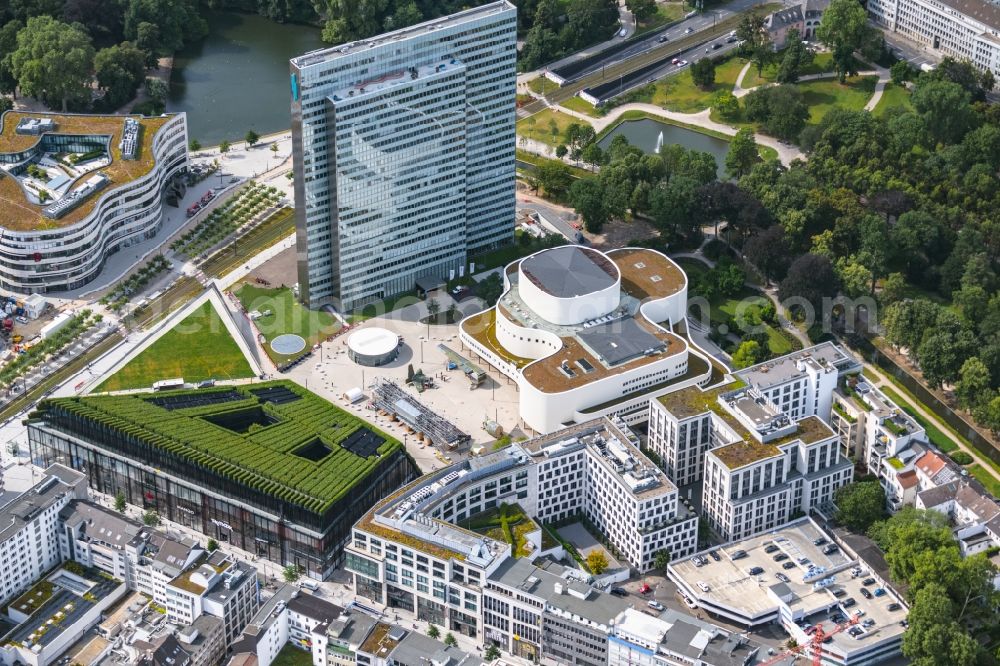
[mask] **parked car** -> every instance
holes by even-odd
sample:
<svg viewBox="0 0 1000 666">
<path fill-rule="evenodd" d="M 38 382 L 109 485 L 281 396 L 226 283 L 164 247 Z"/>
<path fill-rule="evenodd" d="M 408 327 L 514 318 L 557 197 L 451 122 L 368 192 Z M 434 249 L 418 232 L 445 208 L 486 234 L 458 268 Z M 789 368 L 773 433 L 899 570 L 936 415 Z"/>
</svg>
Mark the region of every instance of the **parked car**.
<svg viewBox="0 0 1000 666">
<path fill-rule="evenodd" d="M 704 592 L 709 592 L 711 588 L 704 582 L 702 581 L 697 581 L 697 586 Z"/>
<path fill-rule="evenodd" d="M 615 587 L 610 590 L 610 594 L 620 597 L 624 597 L 628 596 L 628 591 L 623 588 L 619 587 Z"/>
<path fill-rule="evenodd" d="M 740 549 L 733 551 L 730 555 L 730 559 L 734 561 L 747 557 L 747 551 Z"/>
<path fill-rule="evenodd" d="M 867 599 L 872 599 L 873 597 L 872 593 L 866 588 L 861 588 L 861 594 Z"/>
<path fill-rule="evenodd" d="M 686 595 L 682 595 L 685 603 L 690 609 L 693 609 L 697 608 L 697 604 L 691 599 L 687 596 Z"/>
<path fill-rule="evenodd" d="M 28 320 L 26 317 L 22 316 L 16 316 L 15 319 L 18 323 L 25 325 L 28 324 Z"/>
<path fill-rule="evenodd" d="M 862 627 L 869 628 L 875 625 L 875 620 L 871 618 L 869 618 L 862 623 Z"/>
<path fill-rule="evenodd" d="M 813 545 L 818 546 L 825 544 L 827 541 L 825 537 L 819 537 L 819 538 L 813 540 Z"/>
<path fill-rule="evenodd" d="M 901 605 L 898 603 L 893 602 L 895 603 L 888 604 L 890 605 L 886 608 L 890 611 L 893 612 L 897 611 L 901 609 Z"/>
<path fill-rule="evenodd" d="M 845 590 L 841 588 L 836 588 L 838 589 L 833 590 L 833 593 L 836 598 L 841 598 L 843 597 L 847 594 Z"/>
<path fill-rule="evenodd" d="M 857 604 L 856 603 L 855 599 L 853 597 L 849 597 L 843 601 L 841 605 L 845 608 L 850 608 Z"/>
<path fill-rule="evenodd" d="M 786 583 L 790 582 L 790 580 L 788 576 L 783 573 L 779 572 L 778 571 L 775 575 L 778 580 L 784 583 Z"/>
<path fill-rule="evenodd" d="M 786 570 L 792 569 L 796 566 L 794 562 L 789 561 L 782 563 L 782 568 Z"/>
<path fill-rule="evenodd" d="M 772 553 L 776 552 L 780 548 L 778 546 L 773 543 L 765 547 L 764 551 L 769 554 Z"/>
<path fill-rule="evenodd" d="M 708 552 L 710 553 L 709 554 L 713 559 L 715 562 L 721 561 L 721 558 L 717 552 L 717 551 L 713 550 Z"/>
<path fill-rule="evenodd" d="M 654 600 L 650 600 L 647 604 L 650 608 L 655 609 L 653 610 L 661 611 L 665 610 L 664 605 L 658 601 Z"/>
<path fill-rule="evenodd" d="M 833 544 L 829 544 L 824 548 L 823 553 L 829 555 L 839 552 L 839 548 Z"/>
<path fill-rule="evenodd" d="M 869 577 L 867 578 L 866 578 L 862 581 L 864 586 L 874 585 L 876 582 L 875 578 Z"/>
<path fill-rule="evenodd" d="M 774 562 L 779 562 L 783 561 L 788 560 L 788 555 L 784 553 L 779 553 L 775 555 L 772 558 Z"/>
<path fill-rule="evenodd" d="M 759 575 L 764 573 L 764 569 L 759 566 L 755 566 L 749 569 L 749 573 L 752 577 L 753 576 Z"/>
</svg>

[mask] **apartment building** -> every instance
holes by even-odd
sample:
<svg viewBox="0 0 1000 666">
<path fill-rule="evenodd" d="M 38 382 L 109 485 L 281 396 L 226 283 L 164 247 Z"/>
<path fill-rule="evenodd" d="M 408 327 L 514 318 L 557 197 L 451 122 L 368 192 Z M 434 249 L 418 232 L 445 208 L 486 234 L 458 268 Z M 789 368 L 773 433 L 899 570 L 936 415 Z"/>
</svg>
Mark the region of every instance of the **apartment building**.
<svg viewBox="0 0 1000 666">
<path fill-rule="evenodd" d="M 233 556 L 216 551 L 200 558 L 197 562 L 169 583 L 166 590 L 168 620 L 188 625 L 201 615 L 206 614 L 222 619 L 224 641 L 228 644 L 234 643 L 259 608 L 259 600 L 256 568 L 235 560 Z"/>
<path fill-rule="evenodd" d="M 940 56 L 950 56 L 959 60 L 968 60 L 980 69 L 992 71 L 996 75 L 1000 75 L 1000 7 L 986 0 L 870 0 L 867 4 L 868 13 L 875 24 L 889 31 L 898 33 L 924 46 Z"/>
<path fill-rule="evenodd" d="M 30 586 L 46 572 L 62 561 L 58 537 L 59 513 L 72 502 L 87 497 L 87 476 L 56 463 L 45 470 L 41 481 L 0 508 L 0 604 L 5 604 Z"/>
<path fill-rule="evenodd" d="M 96 277 L 111 254 L 154 237 L 161 227 L 165 202 L 183 193 L 184 187 L 179 178 L 188 167 L 186 115 L 182 113 L 151 117 L 107 115 L 47 114 L 8 111 L 0 116 L 0 225 L 0 280 L 6 288 L 27 294 L 76 289 Z"/>
<path fill-rule="evenodd" d="M 613 634 L 609 640 L 608 666 L 675 666 L 693 664 L 708 666 L 745 666 L 759 661 L 754 658 L 761 654 L 761 645 L 741 634 L 731 632 L 697 618 L 668 609 L 658 617 L 652 617 L 635 609 L 627 609 L 615 625 Z"/>
<path fill-rule="evenodd" d="M 313 307 L 334 301 L 346 309 L 413 289 L 418 277 L 446 278 L 463 274 L 468 254 L 508 244 L 513 240 L 515 165 L 516 8 L 503 0 L 371 38 L 313 52 L 290 60 L 293 160 L 300 286 L 303 299 Z"/>
</svg>

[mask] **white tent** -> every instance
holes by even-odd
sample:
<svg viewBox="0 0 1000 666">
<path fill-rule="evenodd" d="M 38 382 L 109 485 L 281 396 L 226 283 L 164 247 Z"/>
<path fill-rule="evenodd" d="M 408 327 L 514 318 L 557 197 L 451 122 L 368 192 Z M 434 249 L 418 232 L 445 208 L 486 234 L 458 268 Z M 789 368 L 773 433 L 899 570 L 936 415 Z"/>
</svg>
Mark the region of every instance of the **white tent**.
<svg viewBox="0 0 1000 666">
<path fill-rule="evenodd" d="M 354 387 L 345 392 L 344 397 L 347 398 L 350 403 L 356 403 L 366 398 L 363 392 L 359 387 Z"/>
</svg>

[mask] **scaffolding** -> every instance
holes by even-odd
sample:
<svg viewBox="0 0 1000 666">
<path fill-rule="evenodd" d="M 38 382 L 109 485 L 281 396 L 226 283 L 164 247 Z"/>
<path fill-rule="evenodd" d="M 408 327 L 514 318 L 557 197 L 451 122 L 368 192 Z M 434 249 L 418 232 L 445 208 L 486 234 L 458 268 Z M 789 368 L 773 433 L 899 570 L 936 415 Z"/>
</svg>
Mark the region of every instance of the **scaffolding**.
<svg viewBox="0 0 1000 666">
<path fill-rule="evenodd" d="M 426 407 L 393 381 L 379 376 L 371 385 L 374 407 L 398 418 L 415 431 L 429 437 L 432 443 L 454 449 L 471 441 L 471 437 L 461 431 L 451 423 Z"/>
</svg>

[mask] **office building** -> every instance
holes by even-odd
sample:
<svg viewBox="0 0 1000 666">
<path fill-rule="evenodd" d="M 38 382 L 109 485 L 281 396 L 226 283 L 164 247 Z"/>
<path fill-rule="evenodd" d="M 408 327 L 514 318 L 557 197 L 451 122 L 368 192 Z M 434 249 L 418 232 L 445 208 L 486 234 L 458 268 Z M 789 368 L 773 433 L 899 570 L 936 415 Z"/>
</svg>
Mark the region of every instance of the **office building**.
<svg viewBox="0 0 1000 666">
<path fill-rule="evenodd" d="M 28 428 L 32 460 L 41 465 L 63 458 L 88 475 L 91 488 L 112 497 L 121 492 L 131 503 L 200 532 L 222 544 L 229 543 L 284 566 L 297 565 L 310 577 L 325 579 L 339 563 L 352 523 L 380 498 L 416 476 L 413 465 L 401 443 L 292 382 L 278 381 L 189 391 L 53 399 L 42 404 Z"/>
<path fill-rule="evenodd" d="M 86 476 L 60 464 L 54 464 L 46 470 L 41 481 L 0 508 L 0 604 L 5 604 L 62 561 L 57 533 L 60 511 L 73 501 L 87 497 Z"/>
<path fill-rule="evenodd" d="M 986 0 L 870 0 L 867 4 L 868 13 L 874 23 L 885 30 L 897 33 L 918 43 L 940 57 L 949 56 L 959 60 L 968 60 L 979 69 L 991 71 L 996 76 L 1000 76 L 1000 6 Z"/>
<path fill-rule="evenodd" d="M 311 307 L 332 302 L 345 309 L 414 289 L 419 277 L 447 278 L 464 273 L 468 255 L 507 244 L 513 241 L 515 165 L 516 8 L 502 0 L 372 38 L 306 54 L 291 60 L 291 106 L 300 294 Z"/>
<path fill-rule="evenodd" d="M 605 253 L 582 246 L 563 246 L 542 251 L 511 263 L 503 272 L 505 291 L 496 306 L 462 320 L 459 333 L 463 344 L 518 385 L 520 416 L 533 430 L 544 433 L 611 414 L 632 425 L 647 419 L 649 397 L 696 385 L 705 385 L 713 379 L 713 363 L 686 336 L 687 278 L 683 271 L 665 255 L 650 249 L 619 249 Z"/>
<path fill-rule="evenodd" d="M 165 202 L 184 192 L 178 178 L 188 167 L 186 115 L 182 113 L 155 117 L 25 113 L 7 110 L 0 119 L 0 288 L 23 293 L 40 293 L 76 289 L 98 276 L 108 256 L 122 249 L 154 237 L 161 227 Z"/>
</svg>

